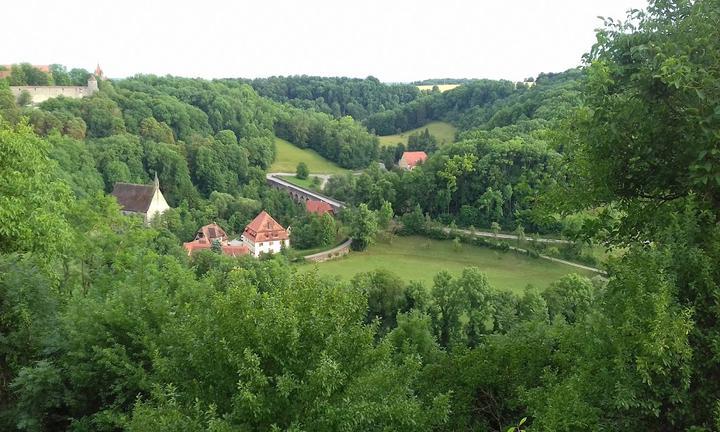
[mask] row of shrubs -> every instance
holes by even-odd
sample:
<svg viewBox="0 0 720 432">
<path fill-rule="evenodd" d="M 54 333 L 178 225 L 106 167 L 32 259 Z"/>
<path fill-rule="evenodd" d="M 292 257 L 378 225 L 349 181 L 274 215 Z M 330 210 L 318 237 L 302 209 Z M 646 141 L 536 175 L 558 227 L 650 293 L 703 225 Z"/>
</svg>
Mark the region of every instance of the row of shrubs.
<svg viewBox="0 0 720 432">
<path fill-rule="evenodd" d="M 511 246 L 505 241 L 492 241 L 486 238 L 469 235 L 465 233 L 451 228 L 449 229 L 436 222 L 430 221 L 424 223 L 414 225 L 412 229 L 408 229 L 408 225 L 403 225 L 397 230 L 398 235 L 420 235 L 437 240 L 448 240 L 457 239 L 462 243 L 480 247 L 484 247 L 503 252 L 508 252 Z M 535 254 L 536 257 L 540 255 Z"/>
<path fill-rule="evenodd" d="M 432 239 L 443 240 L 459 239 L 460 243 L 489 248 L 503 252 L 511 250 L 510 244 L 503 240 L 498 241 L 487 238 L 469 235 L 463 232 L 445 226 L 435 221 L 427 219 L 421 222 L 416 220 L 408 224 L 403 223 L 397 231 L 398 235 L 422 235 Z M 535 241 L 528 241 L 524 252 L 528 257 L 538 258 L 543 254 L 557 258 L 578 262 L 590 265 L 598 265 L 598 259 L 585 249 L 581 243 L 569 243 L 561 245 L 543 243 Z"/>
</svg>

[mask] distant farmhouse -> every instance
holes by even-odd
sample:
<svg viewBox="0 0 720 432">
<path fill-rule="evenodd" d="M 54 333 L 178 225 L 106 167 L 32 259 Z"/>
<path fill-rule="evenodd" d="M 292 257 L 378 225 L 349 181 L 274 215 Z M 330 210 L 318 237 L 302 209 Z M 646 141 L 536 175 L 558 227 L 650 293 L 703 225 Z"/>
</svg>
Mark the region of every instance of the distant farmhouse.
<svg viewBox="0 0 720 432">
<path fill-rule="evenodd" d="M 266 253 L 273 254 L 281 252 L 282 247 L 290 247 L 289 232 L 270 216 L 264 209 L 251 223 L 247 225 L 241 237 L 242 240 L 249 249 L 253 256 L 257 257 L 262 253 Z"/>
<path fill-rule="evenodd" d="M 209 250 L 215 247 L 219 248 L 219 252 L 225 255 L 234 257 L 246 255 L 250 253 L 249 249 L 241 240 L 230 240 L 225 232 L 219 225 L 212 223 L 199 229 L 194 240 L 183 244 L 183 246 L 190 256 L 196 250 Z"/>
<path fill-rule="evenodd" d="M 99 90 L 97 79 L 105 79 L 104 73 L 98 64 L 97 66 L 94 75 L 90 75 L 86 86 L 43 86 L 39 85 L 27 86 L 10 86 L 10 90 L 16 99 L 25 91 L 30 95 L 32 104 L 36 105 L 49 99 L 61 96 L 69 98 L 81 98 L 91 96 Z M 0 79 L 7 77 L 11 74 L 11 65 L 4 65 L 7 70 L 0 71 Z M 50 73 L 49 65 L 34 65 L 35 68 L 45 73 Z"/>
<path fill-rule="evenodd" d="M 399 167 L 406 170 L 411 170 L 421 163 L 423 163 L 428 157 L 426 153 L 422 151 L 414 151 L 412 152 L 404 152 L 398 163 Z"/>
<path fill-rule="evenodd" d="M 111 194 L 116 198 L 121 207 L 123 214 L 135 214 L 142 215 L 146 224 L 148 224 L 157 216 L 167 211 L 170 207 L 164 197 L 160 190 L 159 181 L 156 174 L 153 185 L 144 185 L 124 183 L 116 183 Z"/>
</svg>

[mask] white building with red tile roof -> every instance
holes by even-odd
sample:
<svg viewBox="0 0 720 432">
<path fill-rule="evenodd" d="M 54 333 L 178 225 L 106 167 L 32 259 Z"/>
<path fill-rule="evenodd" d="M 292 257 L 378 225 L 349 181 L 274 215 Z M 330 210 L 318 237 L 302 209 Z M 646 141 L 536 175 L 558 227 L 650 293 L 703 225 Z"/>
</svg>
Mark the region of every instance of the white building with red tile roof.
<svg viewBox="0 0 720 432">
<path fill-rule="evenodd" d="M 398 163 L 399 167 L 406 170 L 411 170 L 421 163 L 425 161 L 428 157 L 426 153 L 422 151 L 414 151 L 412 152 L 404 152 Z"/>
<path fill-rule="evenodd" d="M 248 248 L 253 256 L 257 257 L 262 253 L 274 254 L 280 252 L 282 247 L 290 247 L 289 232 L 270 216 L 264 209 L 254 220 L 247 225 L 241 237 L 242 241 Z"/>
</svg>

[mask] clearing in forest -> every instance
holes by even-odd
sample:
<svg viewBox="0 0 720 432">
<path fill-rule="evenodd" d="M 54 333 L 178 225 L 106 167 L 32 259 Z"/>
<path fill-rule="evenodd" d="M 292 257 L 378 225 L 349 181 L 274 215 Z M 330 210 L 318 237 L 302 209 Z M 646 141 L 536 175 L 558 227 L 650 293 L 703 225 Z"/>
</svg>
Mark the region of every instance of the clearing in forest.
<svg viewBox="0 0 720 432">
<path fill-rule="evenodd" d="M 309 149 L 302 149 L 283 139 L 277 138 L 275 140 L 277 152 L 275 161 L 268 170 L 270 172 L 276 172 L 295 173 L 298 163 L 303 162 L 307 164 L 310 173 L 315 174 L 341 174 L 349 171 L 326 159 L 313 150 Z"/>
<path fill-rule="evenodd" d="M 395 237 L 391 243 L 379 241 L 362 252 L 351 252 L 347 257 L 317 264 L 320 275 L 329 275 L 348 280 L 358 273 L 384 268 L 396 273 L 400 278 L 406 281 L 414 280 L 423 282 L 427 288 L 432 286 L 434 276 L 442 270 L 446 270 L 458 276 L 465 267 L 475 266 L 485 272 L 491 285 L 497 290 L 509 290 L 520 294 L 528 284 L 541 289 L 547 288 L 549 284 L 570 273 L 576 273 L 592 278 L 592 273 L 561 264 L 537 258 L 532 258 L 513 252 L 504 252 L 463 244 L 457 250 L 452 241 L 440 241 L 417 236 Z M 305 265 L 305 269 L 310 269 L 312 265 Z"/>
<path fill-rule="evenodd" d="M 439 88 L 440 92 L 445 92 L 453 89 L 456 88 L 462 84 L 438 84 L 437 87 Z M 417 86 L 420 91 L 428 91 L 432 90 L 435 85 L 419 85 Z"/>
<path fill-rule="evenodd" d="M 458 129 L 450 123 L 438 121 L 434 121 L 421 127 L 398 134 L 379 137 L 381 147 L 394 146 L 400 143 L 407 145 L 409 135 L 413 133 L 418 133 L 423 132 L 426 128 L 429 130 L 430 134 L 436 137 L 440 145 L 454 142 L 456 130 Z"/>
</svg>

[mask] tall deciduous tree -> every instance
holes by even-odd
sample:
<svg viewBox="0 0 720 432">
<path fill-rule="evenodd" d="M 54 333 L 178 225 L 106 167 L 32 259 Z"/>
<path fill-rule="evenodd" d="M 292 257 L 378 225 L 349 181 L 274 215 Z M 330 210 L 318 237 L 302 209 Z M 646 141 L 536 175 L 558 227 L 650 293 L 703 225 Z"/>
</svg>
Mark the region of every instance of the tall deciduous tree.
<svg viewBox="0 0 720 432">
<path fill-rule="evenodd" d="M 48 157 L 48 143 L 34 134 L 28 124 L 20 124 L 14 127 L 0 120 L 0 252 L 33 252 L 52 257 L 68 246 L 66 242 L 69 228 L 64 216 L 67 212 L 70 201 L 70 191 L 65 183 L 56 179 L 53 175 L 55 167 Z"/>
<path fill-rule="evenodd" d="M 351 227 L 352 247 L 354 250 L 361 251 L 366 249 L 369 245 L 373 243 L 376 232 L 378 227 L 376 214 L 369 209 L 367 205 L 363 203 L 358 206 L 359 207 L 352 212 L 351 221 Z"/>
<path fill-rule="evenodd" d="M 296 168 L 296 177 L 299 179 L 307 179 L 309 175 L 309 170 L 307 164 L 304 162 L 299 162 Z"/>
</svg>

